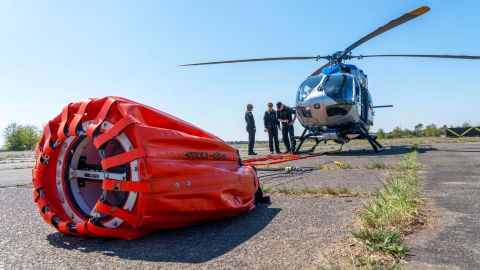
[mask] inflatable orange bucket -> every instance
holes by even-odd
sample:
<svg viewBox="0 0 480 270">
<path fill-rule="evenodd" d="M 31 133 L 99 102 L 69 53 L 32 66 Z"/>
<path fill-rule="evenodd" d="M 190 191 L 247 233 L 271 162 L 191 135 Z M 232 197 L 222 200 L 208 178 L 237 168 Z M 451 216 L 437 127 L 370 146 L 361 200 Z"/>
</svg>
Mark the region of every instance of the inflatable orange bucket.
<svg viewBox="0 0 480 270">
<path fill-rule="evenodd" d="M 46 125 L 40 142 L 36 149 L 37 162 L 33 171 L 34 199 L 44 220 L 63 233 L 71 235 L 133 239 L 161 228 L 174 228 L 192 225 L 209 220 L 234 216 L 253 209 L 256 190 L 260 190 L 256 173 L 252 167 L 242 165 L 238 151 L 215 136 L 177 118 L 147 106 L 119 97 L 107 97 L 68 104 L 61 113 Z"/>
</svg>

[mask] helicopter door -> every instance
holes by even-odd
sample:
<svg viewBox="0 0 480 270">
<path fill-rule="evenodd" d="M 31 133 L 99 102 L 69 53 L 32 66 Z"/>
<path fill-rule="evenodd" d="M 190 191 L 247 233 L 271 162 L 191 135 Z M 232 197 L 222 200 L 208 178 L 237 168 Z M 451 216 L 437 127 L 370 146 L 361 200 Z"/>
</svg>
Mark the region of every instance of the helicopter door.
<svg viewBox="0 0 480 270">
<path fill-rule="evenodd" d="M 368 94 L 366 89 L 362 87 L 361 90 L 361 120 L 365 123 L 367 122 L 368 114 L 368 103 L 367 98 Z"/>
<path fill-rule="evenodd" d="M 359 83 L 358 80 L 355 80 L 355 99 L 354 97 L 356 111 L 359 117 L 360 116 L 362 115 L 362 101 L 361 88 Z"/>
</svg>

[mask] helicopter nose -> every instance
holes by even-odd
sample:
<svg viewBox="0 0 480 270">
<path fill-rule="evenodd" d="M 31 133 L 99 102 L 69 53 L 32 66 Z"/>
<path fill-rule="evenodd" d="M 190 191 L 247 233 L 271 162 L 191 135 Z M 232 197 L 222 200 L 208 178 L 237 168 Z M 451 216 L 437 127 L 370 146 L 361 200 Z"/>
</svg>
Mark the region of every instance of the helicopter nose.
<svg viewBox="0 0 480 270">
<path fill-rule="evenodd" d="M 357 121 L 358 119 L 355 108 L 354 103 L 349 101 L 340 101 L 338 102 L 330 98 L 325 98 L 324 103 L 324 110 L 326 121 L 328 125 L 340 125 L 348 123 Z"/>
<path fill-rule="evenodd" d="M 326 112 L 328 117 L 340 116 L 344 116 L 348 114 L 352 108 L 352 104 L 336 104 L 326 107 Z"/>
<path fill-rule="evenodd" d="M 311 109 L 307 106 L 303 107 L 298 107 L 300 112 L 299 112 L 301 116 L 302 116 L 306 118 L 312 118 L 312 114 Z"/>
<path fill-rule="evenodd" d="M 302 124 L 302 125 L 307 126 L 315 126 L 322 125 L 326 124 L 326 114 L 324 108 L 324 98 L 323 93 L 315 93 L 308 98 L 301 102 L 297 103 L 297 116 Z"/>
</svg>

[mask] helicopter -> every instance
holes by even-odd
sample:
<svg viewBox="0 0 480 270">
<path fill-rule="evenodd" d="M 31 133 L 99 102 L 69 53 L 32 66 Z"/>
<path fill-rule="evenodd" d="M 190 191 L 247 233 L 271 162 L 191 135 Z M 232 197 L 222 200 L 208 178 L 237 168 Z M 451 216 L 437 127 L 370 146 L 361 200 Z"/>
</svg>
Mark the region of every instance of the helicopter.
<svg viewBox="0 0 480 270">
<path fill-rule="evenodd" d="M 374 106 L 368 86 L 368 79 L 363 70 L 352 64 L 344 64 L 345 60 L 379 57 L 406 57 L 464 59 L 479 60 L 480 56 L 423 54 L 387 54 L 365 55 L 352 55 L 352 50 L 358 47 L 369 40 L 430 11 L 429 6 L 421 6 L 391 21 L 358 40 L 342 51 L 337 51 L 329 55 L 259 58 L 221 61 L 186 64 L 179 66 L 191 66 L 264 61 L 300 60 L 313 60 L 318 61 L 322 59 L 327 60 L 325 64 L 318 68 L 303 81 L 297 91 L 296 98 L 295 113 L 304 129 L 301 136 L 293 137 L 299 141 L 293 153 L 308 152 L 313 152 L 320 142 L 334 141 L 342 146 L 353 139 L 367 139 L 375 152 L 384 150 L 383 146 L 379 143 L 375 134 L 369 132 L 375 113 L 374 109 L 392 107 L 393 105 Z M 301 151 L 301 147 L 307 139 L 315 142 L 311 148 L 305 151 Z"/>
</svg>

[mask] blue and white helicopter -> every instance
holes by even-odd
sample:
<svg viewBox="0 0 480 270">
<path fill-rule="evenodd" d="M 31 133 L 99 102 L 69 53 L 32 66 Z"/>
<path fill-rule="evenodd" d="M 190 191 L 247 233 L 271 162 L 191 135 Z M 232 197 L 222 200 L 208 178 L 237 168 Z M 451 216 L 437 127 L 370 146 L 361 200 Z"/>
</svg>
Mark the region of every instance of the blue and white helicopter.
<svg viewBox="0 0 480 270">
<path fill-rule="evenodd" d="M 294 152 L 299 153 L 305 140 L 310 139 L 315 141 L 314 146 L 304 152 L 313 152 L 318 144 L 323 141 L 332 140 L 342 145 L 353 139 L 367 139 L 376 153 L 383 150 L 383 146 L 376 140 L 376 135 L 369 132 L 369 128 L 373 125 L 374 108 L 393 107 L 393 105 L 373 106 L 372 98 L 368 88 L 367 75 L 360 69 L 354 65 L 342 63 L 346 60 L 376 57 L 411 57 L 434 58 L 469 59 L 479 60 L 480 56 L 454 55 L 399 54 L 365 55 L 352 55 L 352 50 L 369 40 L 393 28 L 428 12 L 430 8 L 426 6 L 422 6 L 403 15 L 391 21 L 355 42 L 342 51 L 338 51 L 330 55 L 324 56 L 279 57 L 271 58 L 261 58 L 208 62 L 180 65 L 189 66 L 263 61 L 294 60 L 317 60 L 324 59 L 328 62 L 313 72 L 299 87 L 296 98 L 296 111 L 297 117 L 304 128 L 303 134 L 295 139 L 299 141 Z"/>
</svg>

